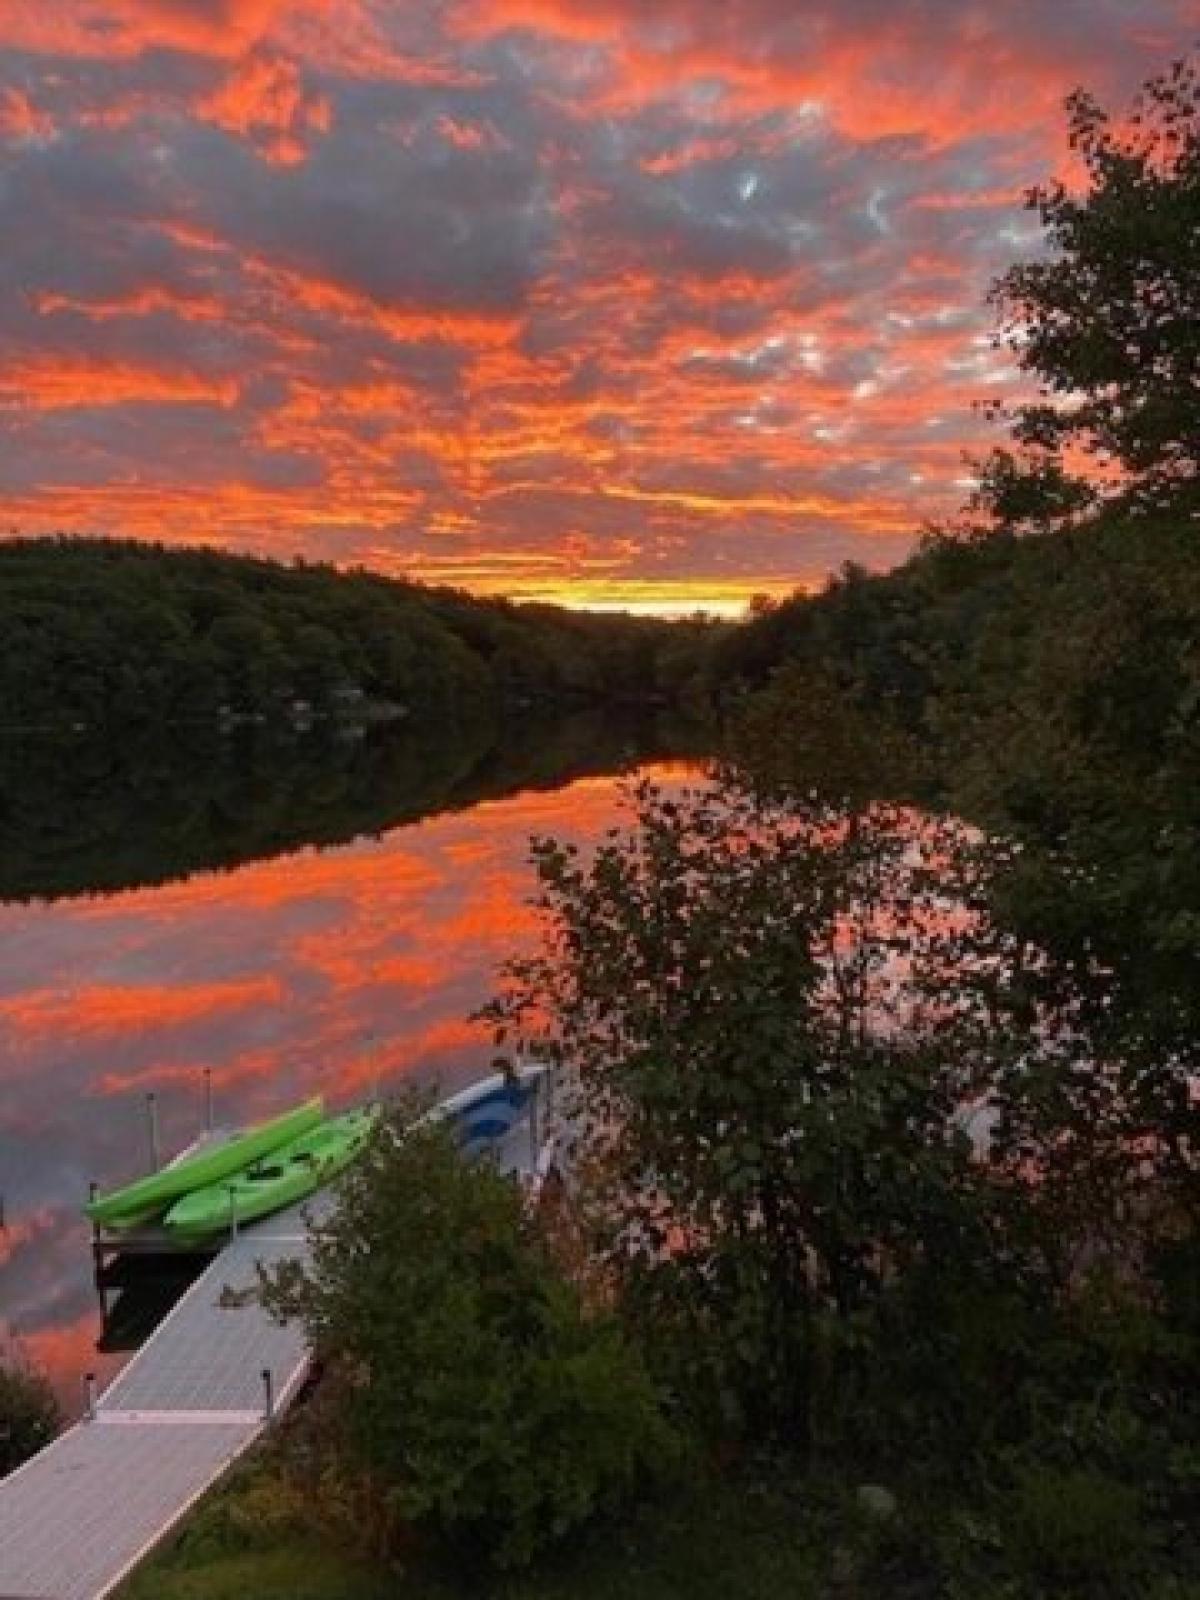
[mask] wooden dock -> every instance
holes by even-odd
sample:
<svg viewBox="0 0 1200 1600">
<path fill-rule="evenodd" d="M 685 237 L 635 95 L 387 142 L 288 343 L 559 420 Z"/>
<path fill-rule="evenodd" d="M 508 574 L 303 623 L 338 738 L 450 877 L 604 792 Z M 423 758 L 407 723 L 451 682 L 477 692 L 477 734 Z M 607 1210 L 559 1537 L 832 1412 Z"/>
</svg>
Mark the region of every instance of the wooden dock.
<svg viewBox="0 0 1200 1600">
<path fill-rule="evenodd" d="M 307 1370 L 308 1354 L 300 1328 L 275 1324 L 257 1301 L 256 1267 L 304 1257 L 308 1249 L 303 1219 L 295 1209 L 248 1228 L 224 1247 L 96 1403 L 91 1414 L 0 1484 L 0 1595 L 12 1600 L 96 1600 L 108 1594 L 293 1397 Z"/>
<path fill-rule="evenodd" d="M 103 1600 L 178 1522 L 205 1491 L 293 1399 L 307 1372 L 309 1353 L 300 1327 L 275 1323 L 258 1302 L 256 1266 L 306 1258 L 309 1248 L 304 1215 L 319 1215 L 329 1199 L 320 1196 L 244 1229 L 223 1247 L 141 1349 L 91 1407 L 90 1414 L 0 1484 L 0 1597 L 4 1600 Z M 537 1164 L 531 1120 L 526 1117 L 498 1142 L 493 1156 L 502 1169 L 528 1176 Z"/>
</svg>

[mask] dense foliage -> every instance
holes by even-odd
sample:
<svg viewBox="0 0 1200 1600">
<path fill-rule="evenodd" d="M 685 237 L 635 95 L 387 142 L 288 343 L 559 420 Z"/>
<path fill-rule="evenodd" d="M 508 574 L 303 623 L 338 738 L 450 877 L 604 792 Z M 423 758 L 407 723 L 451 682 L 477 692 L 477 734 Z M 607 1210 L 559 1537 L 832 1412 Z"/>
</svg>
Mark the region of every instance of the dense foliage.
<svg viewBox="0 0 1200 1600">
<path fill-rule="evenodd" d="M 1068 523 L 1089 505 L 1117 502 L 1132 512 L 1166 508 L 1193 519 L 1200 515 L 1200 278 L 1200 68 L 1183 58 L 1145 86 L 1131 118 L 1117 124 L 1092 96 L 1080 90 L 1068 101 L 1070 142 L 1086 181 L 1081 194 L 1059 181 L 1032 189 L 1026 199 L 1044 228 L 1050 251 L 1035 260 L 1016 264 L 998 281 L 992 296 L 1002 318 L 1000 338 L 1037 383 L 1038 397 L 1006 412 L 1016 450 L 998 450 L 984 463 L 974 508 L 1006 527 Z"/>
<path fill-rule="evenodd" d="M 61 1424 L 61 1416 L 58 1404 L 47 1380 L 18 1353 L 0 1347 L 0 1478 L 15 1469 L 53 1439 Z"/>
<path fill-rule="evenodd" d="M 899 811 L 847 818 L 831 810 L 772 806 L 729 784 L 672 798 L 642 788 L 633 832 L 608 838 L 591 858 L 548 839 L 534 846 L 549 934 L 545 953 L 510 968 L 510 988 L 492 1010 L 503 1035 L 528 1028 L 568 1074 L 571 1129 L 580 1151 L 589 1258 L 620 1286 L 621 1304 L 648 1336 L 679 1397 L 705 1423 L 758 1437 L 776 1430 L 805 1448 L 826 1430 L 842 1358 L 841 1335 L 880 1300 L 885 1280 L 934 1244 L 948 1269 L 977 1245 L 966 1201 L 973 1181 L 970 1141 L 954 1123 L 955 1107 L 978 1091 L 978 1062 L 915 1028 L 921 988 L 960 954 L 961 933 L 931 918 L 933 898 L 947 893 L 945 881 L 911 865 L 912 821 Z M 943 858 L 958 854 L 954 832 L 931 827 L 923 849 Z M 905 930 L 885 933 L 879 925 L 902 896 L 911 910 Z M 888 985 L 888 964 L 899 952 L 915 966 L 904 986 Z M 887 1013 L 891 1038 L 870 1022 Z"/>
<path fill-rule="evenodd" d="M 1189 1074 L 1177 1058 L 1151 1064 L 1105 1053 L 1067 973 L 989 913 L 1012 852 L 961 827 L 885 806 L 851 814 L 820 802 L 772 799 L 727 779 L 683 798 L 642 791 L 634 826 L 586 857 L 551 840 L 534 847 L 548 929 L 542 954 L 514 963 L 492 1016 L 556 1060 L 566 1080 L 567 1135 L 575 1140 L 572 1213 L 585 1260 L 644 1342 L 666 1395 L 707 1437 L 759 1449 L 767 1439 L 820 1473 L 917 1480 L 1003 1521 L 1031 1585 L 1060 1580 L 1062 1593 L 1129 1594 L 1127 1567 L 1152 1526 L 1162 1538 L 1183 1523 L 1194 1472 L 1196 1319 L 1186 1286 L 1194 1259 L 1195 1156 L 1185 1134 Z"/>
<path fill-rule="evenodd" d="M 222 553 L 98 539 L 43 539 L 0 542 L 0 727 L 73 723 L 101 727 L 288 712 L 299 704 L 317 710 L 380 706 L 421 718 L 467 717 L 505 705 L 653 702 L 677 691 L 688 658 L 686 645 L 704 626 L 575 613 L 544 606 L 521 607 L 368 574 L 297 563 L 291 566 Z"/>
<path fill-rule="evenodd" d="M 1197 790 L 1200 768 L 1200 547 L 1191 528 L 1168 518 L 1128 521 L 1111 515 L 1071 531 L 1023 538 L 998 535 L 983 543 L 933 542 L 905 567 L 883 578 L 849 572 L 820 598 L 786 605 L 719 647 L 726 671 L 751 689 L 749 700 L 729 700 L 739 755 L 764 778 L 795 787 L 818 781 L 851 793 L 857 761 L 864 790 L 914 794 L 1021 837 L 1028 851 L 1013 876 L 1010 912 L 1075 965 L 1082 983 L 1098 970 L 1117 968 L 1122 1016 L 1148 1031 L 1148 1047 L 1183 1048 L 1200 1036 L 1200 996 L 1192 978 L 1200 952 Z M 833 749 L 845 749 L 855 727 L 860 730 L 842 771 L 821 768 L 824 730 L 834 729 Z"/>
<path fill-rule="evenodd" d="M 335 1364 L 344 1397 L 334 1442 L 344 1469 L 368 1473 L 376 1498 L 413 1528 L 434 1533 L 502 1565 L 522 1564 L 594 1515 L 627 1499 L 665 1464 L 674 1447 L 645 1372 L 613 1316 L 586 1306 L 552 1259 L 527 1215 L 517 1185 L 487 1165 L 467 1165 L 443 1125 L 412 1126 L 401 1111 L 344 1183 L 337 1215 L 316 1232 L 311 1271 L 289 1264 L 279 1269 L 267 1298 L 278 1310 L 303 1316 L 317 1352 Z"/>
</svg>

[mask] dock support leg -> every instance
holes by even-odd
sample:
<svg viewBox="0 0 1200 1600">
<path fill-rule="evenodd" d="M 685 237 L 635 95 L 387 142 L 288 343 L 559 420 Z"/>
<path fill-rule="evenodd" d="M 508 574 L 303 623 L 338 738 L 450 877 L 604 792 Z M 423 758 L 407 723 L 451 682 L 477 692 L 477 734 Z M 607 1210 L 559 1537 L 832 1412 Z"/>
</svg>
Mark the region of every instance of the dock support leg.
<svg viewBox="0 0 1200 1600">
<path fill-rule="evenodd" d="M 532 1091 L 530 1098 L 528 1115 L 530 1144 L 530 1175 L 536 1175 L 540 1144 L 541 1104 L 542 1078 L 538 1077 L 533 1080 Z"/>
<path fill-rule="evenodd" d="M 94 1421 L 96 1416 L 96 1380 L 94 1372 L 87 1372 L 84 1377 L 83 1383 L 84 1395 L 84 1420 L 88 1422 Z"/>
<path fill-rule="evenodd" d="M 106 1251 L 99 1222 L 93 1220 L 92 1225 L 91 1252 L 92 1250 L 94 1283 L 101 1302 L 102 1320 L 106 1318 L 104 1289 L 106 1274 Z M 98 1192 L 98 1184 L 94 1180 L 89 1183 L 89 1199 L 94 1200 Z"/>
<path fill-rule="evenodd" d="M 157 1102 L 155 1093 L 149 1092 L 146 1096 L 146 1102 L 150 1159 L 152 1173 L 158 1171 L 161 1165 L 159 1145 Z"/>
</svg>

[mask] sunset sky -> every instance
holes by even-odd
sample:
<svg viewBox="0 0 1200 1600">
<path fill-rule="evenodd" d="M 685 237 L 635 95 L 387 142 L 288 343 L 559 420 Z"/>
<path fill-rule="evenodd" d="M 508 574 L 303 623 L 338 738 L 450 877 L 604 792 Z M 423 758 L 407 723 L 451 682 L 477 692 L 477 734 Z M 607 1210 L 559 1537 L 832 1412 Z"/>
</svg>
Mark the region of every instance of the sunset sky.
<svg viewBox="0 0 1200 1600">
<path fill-rule="evenodd" d="M 1038 239 L 1019 192 L 1064 166 L 1062 96 L 1080 82 L 1115 104 L 1200 35 L 1200 0 L 276 0 L 0 0 L 0 529 L 102 532 L 350 562 L 486 591 L 587 603 L 740 609 L 751 594 L 813 584 L 847 558 L 880 568 L 902 559 L 922 521 L 950 510 L 964 496 L 964 452 L 991 436 L 970 408 L 1012 382 L 982 300 L 991 277 Z"/>
</svg>

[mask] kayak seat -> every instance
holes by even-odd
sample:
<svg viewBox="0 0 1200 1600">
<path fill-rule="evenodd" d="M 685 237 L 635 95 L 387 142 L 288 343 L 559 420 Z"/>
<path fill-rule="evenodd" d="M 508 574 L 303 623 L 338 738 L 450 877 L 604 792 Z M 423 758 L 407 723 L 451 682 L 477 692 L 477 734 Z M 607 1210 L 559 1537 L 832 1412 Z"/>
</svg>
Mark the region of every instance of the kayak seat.
<svg viewBox="0 0 1200 1600">
<path fill-rule="evenodd" d="M 471 1120 L 462 1131 L 462 1136 L 472 1142 L 497 1140 L 505 1135 L 512 1126 L 512 1119 L 495 1116 L 484 1116 Z"/>
</svg>

